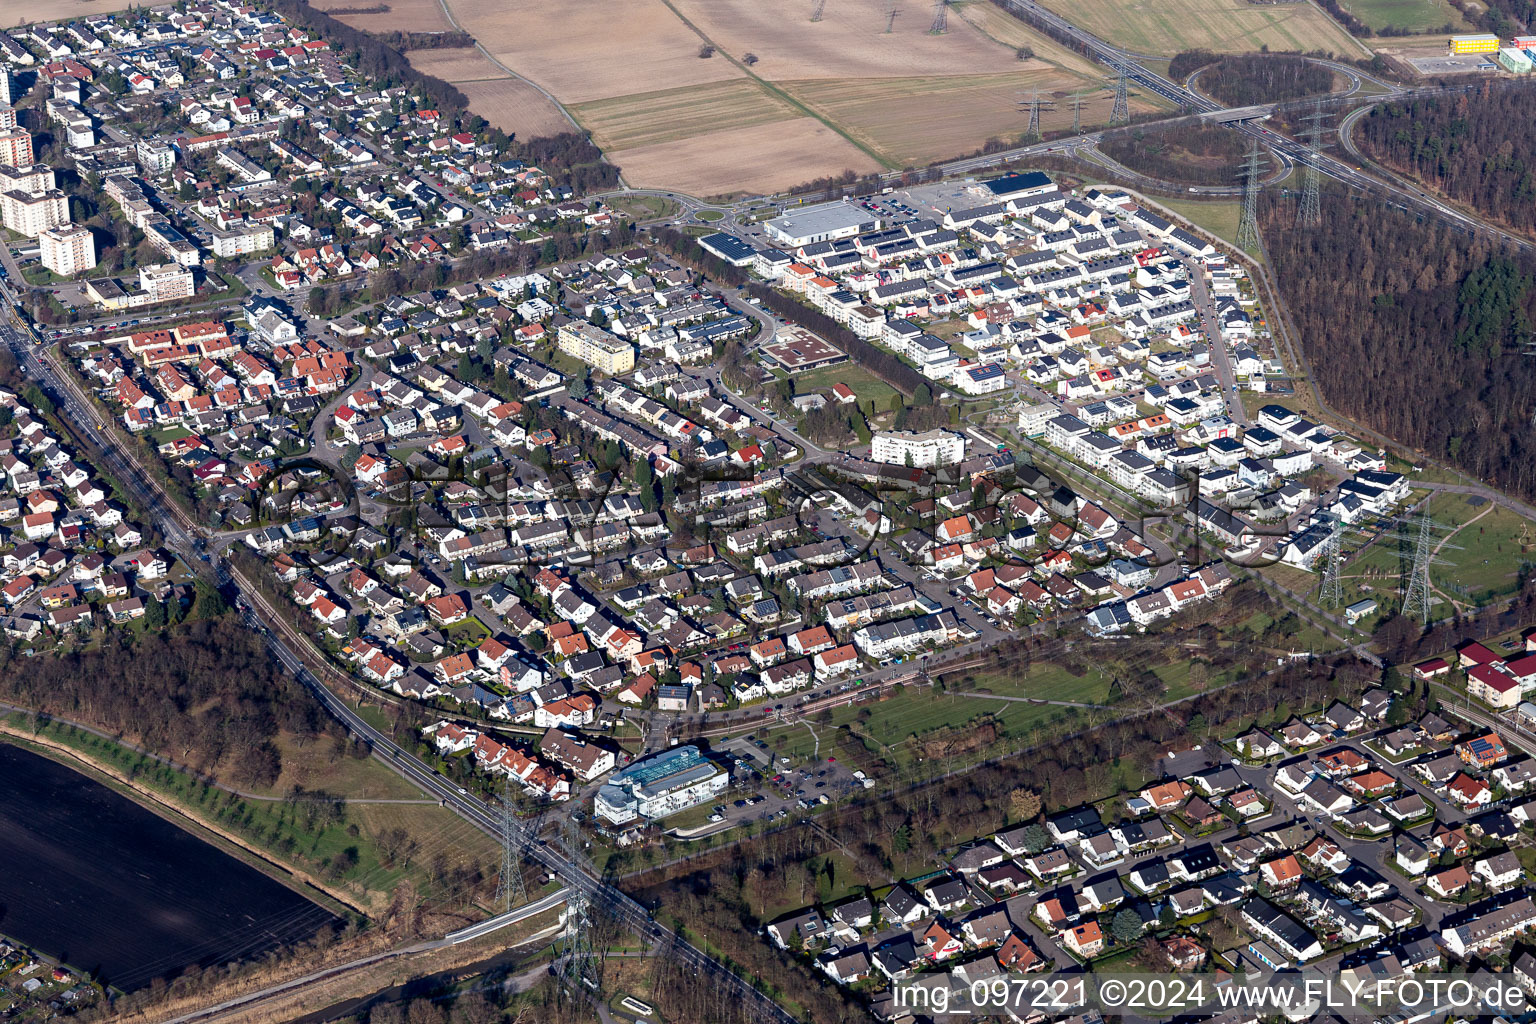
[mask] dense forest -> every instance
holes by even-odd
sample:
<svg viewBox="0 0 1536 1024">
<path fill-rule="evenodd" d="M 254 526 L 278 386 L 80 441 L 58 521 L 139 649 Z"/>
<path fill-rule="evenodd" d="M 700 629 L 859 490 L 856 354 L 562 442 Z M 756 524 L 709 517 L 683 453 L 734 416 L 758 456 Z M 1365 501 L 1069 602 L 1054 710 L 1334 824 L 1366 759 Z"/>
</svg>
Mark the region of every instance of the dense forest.
<svg viewBox="0 0 1536 1024">
<path fill-rule="evenodd" d="M 1507 36 L 1523 33 L 1530 30 L 1531 26 L 1536 23 L 1536 0 L 1490 0 L 1482 7 L 1469 3 L 1454 4 L 1485 31 Z"/>
<path fill-rule="evenodd" d="M 22 658 L 0 648 L 0 692 L 6 700 L 92 725 L 139 742 L 144 747 L 240 785 L 270 785 L 282 769 L 280 755 L 273 740 L 281 730 L 310 739 L 333 727 L 309 692 L 288 674 L 277 671 L 259 636 L 245 628 L 237 616 L 226 613 L 217 618 L 186 622 L 172 631 L 148 631 L 132 643 L 112 636 L 99 648 L 52 657 Z"/>
<path fill-rule="evenodd" d="M 1420 220 L 1379 203 L 1328 191 L 1323 198 L 1323 231 L 1294 230 L 1294 204 L 1266 195 L 1260 215 L 1279 286 L 1328 402 L 1345 414 L 1406 445 L 1451 462 L 1475 477 L 1528 498 L 1536 495 L 1536 359 L 1522 354 L 1536 310 L 1536 257 L 1509 254 L 1481 236 L 1472 240 L 1441 222 Z"/>
<path fill-rule="evenodd" d="M 1180 126 L 1160 131 L 1153 128 L 1132 130 L 1105 136 L 1099 147 L 1105 155 L 1134 171 L 1164 181 L 1202 185 L 1231 185 L 1235 183 L 1248 149 L 1247 137 L 1214 123 Z"/>
<path fill-rule="evenodd" d="M 1333 72 L 1299 55 L 1287 54 L 1244 54 L 1222 55 L 1202 50 L 1183 51 L 1170 61 L 1169 77 L 1178 82 L 1197 70 L 1202 70 L 1196 84 L 1198 90 L 1230 106 L 1245 106 L 1260 103 L 1280 102 L 1330 92 L 1333 85 Z"/>
<path fill-rule="evenodd" d="M 1536 86 L 1513 82 L 1482 82 L 1475 95 L 1435 96 L 1378 106 L 1355 126 L 1354 139 L 1365 152 L 1388 167 L 1413 177 L 1515 230 L 1536 230 L 1536 140 L 1527 128 L 1536 118 Z"/>
</svg>

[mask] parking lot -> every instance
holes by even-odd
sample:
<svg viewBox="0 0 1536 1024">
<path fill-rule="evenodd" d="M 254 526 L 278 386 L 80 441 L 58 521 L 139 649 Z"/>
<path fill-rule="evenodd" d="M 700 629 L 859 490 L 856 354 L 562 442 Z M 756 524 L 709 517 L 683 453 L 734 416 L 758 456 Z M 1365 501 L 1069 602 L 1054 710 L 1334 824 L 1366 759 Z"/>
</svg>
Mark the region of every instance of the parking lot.
<svg viewBox="0 0 1536 1024">
<path fill-rule="evenodd" d="M 864 788 L 862 774 L 843 764 L 833 755 L 818 754 L 809 758 L 778 754 L 762 740 L 735 737 L 723 742 L 721 749 L 733 756 L 733 770 L 739 779 L 752 778 L 761 801 L 749 804 L 750 797 L 740 797 L 727 809 L 742 820 L 763 819 L 811 809 L 819 804 L 845 797 Z"/>
</svg>

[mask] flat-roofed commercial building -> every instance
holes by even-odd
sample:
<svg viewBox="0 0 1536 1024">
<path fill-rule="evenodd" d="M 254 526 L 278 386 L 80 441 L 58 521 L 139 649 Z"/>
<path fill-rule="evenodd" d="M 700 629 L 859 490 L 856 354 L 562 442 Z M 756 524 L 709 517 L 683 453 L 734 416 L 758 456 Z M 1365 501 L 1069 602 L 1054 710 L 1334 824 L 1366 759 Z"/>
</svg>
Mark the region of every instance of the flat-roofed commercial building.
<svg viewBox="0 0 1536 1024">
<path fill-rule="evenodd" d="M 880 227 L 882 222 L 877 215 L 852 202 L 840 201 L 794 210 L 766 222 L 763 229 L 769 238 L 791 247 L 798 247 L 818 242 L 851 237 L 864 231 Z"/>
<path fill-rule="evenodd" d="M 717 765 L 704 758 L 696 746 L 688 745 L 674 748 L 634 763 L 605 783 L 594 798 L 594 812 L 609 822 L 620 823 L 638 819 L 656 820 L 710 801 L 726 790 L 730 775 Z"/>
</svg>

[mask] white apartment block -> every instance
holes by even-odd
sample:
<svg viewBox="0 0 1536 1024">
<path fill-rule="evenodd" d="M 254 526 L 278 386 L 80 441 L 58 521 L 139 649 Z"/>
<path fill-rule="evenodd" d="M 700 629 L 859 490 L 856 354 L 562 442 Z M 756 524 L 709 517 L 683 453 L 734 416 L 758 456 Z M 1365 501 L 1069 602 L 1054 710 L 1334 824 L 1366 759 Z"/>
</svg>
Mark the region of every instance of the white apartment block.
<svg viewBox="0 0 1536 1024">
<path fill-rule="evenodd" d="M 61 191 L 25 192 L 13 190 L 0 194 L 0 220 L 6 228 L 32 238 L 38 237 L 42 232 L 50 228 L 69 223 L 68 199 Z"/>
<path fill-rule="evenodd" d="M 941 429 L 920 432 L 902 431 L 879 431 L 872 436 L 871 461 L 893 465 L 909 465 L 922 468 L 959 463 L 964 460 L 966 443 L 965 435 Z"/>
<path fill-rule="evenodd" d="M 155 139 L 141 139 L 136 146 L 136 154 L 139 164 L 147 175 L 156 176 L 169 173 L 175 164 L 175 150 L 169 145 Z"/>
<path fill-rule="evenodd" d="M 149 304 L 189 297 L 194 294 L 194 279 L 191 270 L 175 264 L 161 264 L 139 268 L 139 286 L 146 293 Z"/>
<path fill-rule="evenodd" d="M 92 232 L 82 225 L 63 225 L 42 231 L 39 235 L 41 262 L 48 270 L 62 277 L 68 277 L 96 267 L 97 259 Z"/>
<path fill-rule="evenodd" d="M 275 243 L 275 234 L 271 225 L 255 224 L 247 224 L 224 231 L 212 231 L 212 250 L 215 256 L 227 258 L 248 254 L 272 248 Z"/>
<path fill-rule="evenodd" d="M 56 177 L 52 168 L 44 164 L 34 164 L 29 166 L 15 167 L 0 164 L 0 193 L 12 191 L 20 191 L 28 193 L 52 191 L 56 189 Z"/>
</svg>

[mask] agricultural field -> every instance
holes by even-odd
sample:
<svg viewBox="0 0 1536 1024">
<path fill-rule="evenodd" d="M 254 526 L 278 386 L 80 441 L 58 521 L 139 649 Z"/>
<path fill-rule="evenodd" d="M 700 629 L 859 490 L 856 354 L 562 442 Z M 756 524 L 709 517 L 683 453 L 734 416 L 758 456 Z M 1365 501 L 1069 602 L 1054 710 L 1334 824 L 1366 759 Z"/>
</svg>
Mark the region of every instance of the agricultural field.
<svg viewBox="0 0 1536 1024">
<path fill-rule="evenodd" d="M 469 99 L 470 109 L 497 128 L 525 139 L 541 137 L 576 130 L 568 118 L 534 86 L 518 78 L 503 78 L 465 81 L 455 83 Z"/>
<path fill-rule="evenodd" d="M 1244 0 L 1099 0 L 1091 4 L 1072 3 L 1067 0 L 1046 0 L 1045 5 L 1082 28 L 1108 41 L 1137 52 L 1173 54 L 1187 49 L 1202 48 L 1220 52 L 1246 52 L 1266 47 L 1274 51 L 1324 51 L 1347 57 L 1369 56 L 1368 50 L 1312 3 L 1251 4 Z"/>
<path fill-rule="evenodd" d="M 787 91 L 825 119 L 843 127 L 856 141 L 876 152 L 892 166 L 918 166 L 978 149 L 989 138 L 1017 138 L 1028 125 L 1028 98 L 1035 93 L 1050 104 L 1041 111 L 1042 130 L 1070 129 L 1073 117 L 1071 96 L 1057 70 L 1045 65 L 1037 70 L 998 74 L 851 81 L 807 80 L 781 83 Z M 1071 91 L 1082 91 L 1082 117 L 1085 125 L 1108 120 L 1113 103 L 1112 90 L 1078 82 Z M 1131 96 L 1132 114 L 1160 108 L 1139 94 Z M 955 110 L 965 110 L 965 118 L 952 116 Z"/>
<path fill-rule="evenodd" d="M 626 181 L 633 186 L 665 186 L 694 196 L 769 193 L 784 190 L 814 178 L 850 170 L 860 174 L 878 171 L 881 165 L 817 119 L 804 117 L 767 125 L 710 132 L 674 142 L 664 142 L 606 154 L 621 167 Z"/>
<path fill-rule="evenodd" d="M 446 32 L 454 30 L 439 0 L 312 0 L 314 8 L 324 11 L 338 9 L 373 8 L 383 1 L 390 9 L 381 13 L 334 15 L 340 20 L 360 30 L 379 32 L 395 31 Z"/>
<path fill-rule="evenodd" d="M 740 79 L 600 100 L 576 105 L 571 112 L 592 132 L 593 140 L 606 151 L 621 151 L 660 143 L 675 142 L 712 132 L 753 127 L 797 117 L 800 112 L 753 80 Z"/>
<path fill-rule="evenodd" d="M 653 91 L 659 85 L 675 88 L 746 77 L 740 69 L 720 56 L 702 60 L 698 55 L 701 40 L 660 0 L 628 0 L 620 5 L 603 0 L 575 0 L 555 6 L 538 0 L 448 0 L 456 20 L 499 61 L 543 86 L 566 105 Z"/>
<path fill-rule="evenodd" d="M 471 109 L 493 125 L 510 134 L 531 138 L 575 130 L 572 123 L 561 110 L 532 84 L 509 75 L 476 48 L 443 48 L 407 51 L 406 57 L 417 70 L 457 85 L 469 99 Z"/>
<path fill-rule="evenodd" d="M 503 64 L 547 89 L 588 129 L 633 186 L 666 186 L 704 196 L 773 191 L 824 176 L 900 167 L 976 151 L 990 138 L 1017 138 L 1027 125 L 1019 102 L 1034 92 L 1057 102 L 1046 113 L 1046 128 L 1071 124 L 1071 94 L 1085 92 L 1084 120 L 1107 118 L 1112 101 L 1099 71 L 1086 61 L 1003 14 L 955 7 L 942 34 L 929 33 L 933 8 L 926 4 L 900 8 L 892 21 L 887 0 L 832 0 L 817 23 L 810 20 L 811 0 L 801 13 L 748 0 L 637 0 L 621 5 L 578 0 L 554 9 L 533 0 L 448 0 L 455 19 Z M 446 57 L 412 55 L 424 70 L 440 63 L 455 82 L 484 77 Z M 1135 99 L 1137 109 L 1150 109 L 1150 101 Z"/>
<path fill-rule="evenodd" d="M 944 35 L 929 34 L 934 6 L 925 2 L 902 2 L 890 32 L 885 32 L 890 6 L 889 0 L 828 0 L 820 22 L 809 21 L 814 0 L 796 0 L 766 4 L 756 0 L 669 0 L 676 12 L 727 54 L 739 60 L 749 52 L 759 59 L 751 67 L 752 73 L 768 80 L 904 78 L 1009 72 L 1041 61 L 1019 61 L 1013 49 L 989 38 L 964 18 L 949 17 Z"/>
<path fill-rule="evenodd" d="M 0 5 L 0 28 L 9 28 L 31 23 L 65 20 L 98 14 L 107 14 L 130 7 L 129 3 L 106 0 L 97 3 L 92 0 L 40 0 L 34 3 L 9 3 Z"/>
</svg>

